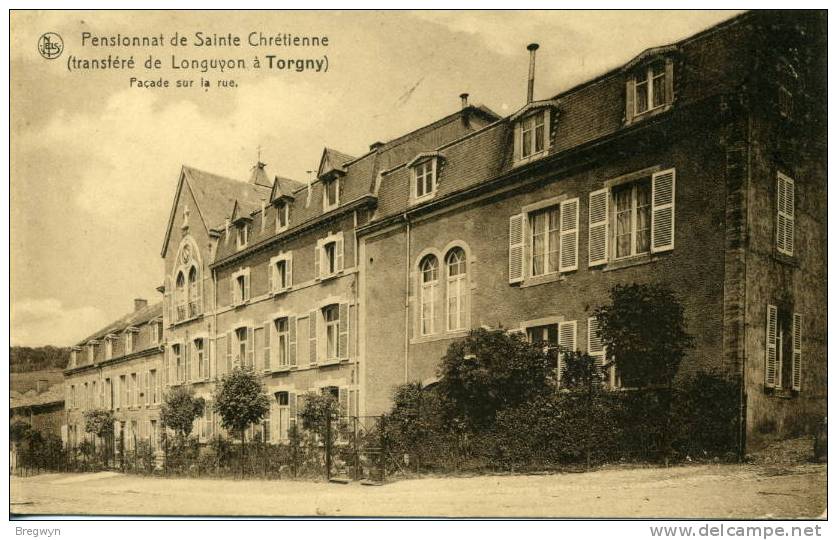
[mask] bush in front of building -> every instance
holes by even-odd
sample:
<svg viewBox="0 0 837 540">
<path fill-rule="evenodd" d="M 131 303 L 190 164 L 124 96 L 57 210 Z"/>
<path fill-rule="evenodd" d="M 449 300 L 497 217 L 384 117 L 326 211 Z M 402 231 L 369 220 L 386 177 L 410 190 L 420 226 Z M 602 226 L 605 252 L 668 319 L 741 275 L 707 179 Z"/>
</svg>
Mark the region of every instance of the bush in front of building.
<svg viewBox="0 0 837 540">
<path fill-rule="evenodd" d="M 192 431 L 194 420 L 203 414 L 204 406 L 204 398 L 195 397 L 193 388 L 184 386 L 175 386 L 166 393 L 160 412 L 160 420 L 163 427 L 173 430 L 176 434 L 185 439 Z"/>
<path fill-rule="evenodd" d="M 238 435 L 243 445 L 245 439 L 245 432 L 251 425 L 259 424 L 268 412 L 270 405 L 269 399 L 265 393 L 261 378 L 254 373 L 250 368 L 237 367 L 230 372 L 224 375 L 213 396 L 213 407 L 215 412 L 220 415 L 222 425 L 227 431 Z"/>
</svg>

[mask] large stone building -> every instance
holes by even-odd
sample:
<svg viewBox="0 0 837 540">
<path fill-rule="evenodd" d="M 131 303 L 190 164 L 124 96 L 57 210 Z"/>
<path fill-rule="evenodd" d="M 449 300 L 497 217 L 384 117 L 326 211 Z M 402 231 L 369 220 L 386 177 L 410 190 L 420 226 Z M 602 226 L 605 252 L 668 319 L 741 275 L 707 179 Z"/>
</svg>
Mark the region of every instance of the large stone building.
<svg viewBox="0 0 837 540">
<path fill-rule="evenodd" d="M 261 373 L 272 403 L 269 418 L 259 428 L 268 441 L 283 441 L 302 392 L 332 392 L 348 415 L 378 415 L 388 408 L 395 385 L 410 381 L 433 382 L 440 357 L 452 341 L 481 326 L 524 332 L 531 338 L 603 355 L 591 315 L 615 284 L 659 282 L 673 289 L 682 299 L 696 346 L 681 365 L 681 378 L 700 371 L 717 370 L 741 386 L 742 449 L 759 445 L 765 438 L 808 430 L 825 414 L 826 378 L 825 269 L 825 17 L 809 12 L 749 12 L 679 42 L 649 49 L 621 66 L 559 94 L 536 100 L 531 78 L 526 102 L 508 118 L 466 101 L 458 111 L 356 157 L 328 148 L 323 151 L 316 180 L 306 184 L 268 175 L 258 162 L 246 183 L 185 167 L 181 171 L 161 253 L 165 261 L 163 321 L 165 360 L 152 356 L 165 387 L 187 383 L 208 399 L 218 378 L 240 363 Z M 204 441 L 218 431 L 209 406 L 196 431 Z M 612 372 L 610 382 L 615 390 L 643 385 L 628 374 Z M 84 371 L 74 367 L 67 379 L 80 381 Z M 97 333 L 90 347 L 106 336 Z M 530 47 L 533 75 L 535 47 Z"/>
</svg>

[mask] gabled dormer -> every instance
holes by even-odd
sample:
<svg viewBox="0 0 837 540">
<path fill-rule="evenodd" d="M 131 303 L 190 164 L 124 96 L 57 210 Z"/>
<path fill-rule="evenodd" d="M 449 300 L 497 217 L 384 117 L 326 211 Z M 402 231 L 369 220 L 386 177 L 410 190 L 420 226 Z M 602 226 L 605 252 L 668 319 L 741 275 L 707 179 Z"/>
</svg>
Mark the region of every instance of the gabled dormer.
<svg viewBox="0 0 837 540">
<path fill-rule="evenodd" d="M 677 52 L 676 46 L 670 45 L 645 50 L 629 62 L 623 68 L 626 83 L 625 104 L 625 125 L 630 124 L 669 110 L 674 102 L 674 58 Z"/>
<path fill-rule="evenodd" d="M 322 155 L 317 176 L 323 186 L 322 203 L 323 212 L 327 212 L 336 208 L 340 203 L 340 196 L 342 189 L 341 182 L 347 171 L 346 164 L 356 158 L 344 153 L 329 148 L 325 148 Z"/>
<path fill-rule="evenodd" d="M 438 179 L 444 160 L 444 156 L 438 152 L 421 152 L 406 164 L 410 172 L 410 204 L 417 204 L 433 198 L 435 196 L 438 184 Z"/>
<path fill-rule="evenodd" d="M 552 125 L 557 115 L 559 100 L 543 100 L 530 102 L 509 118 L 513 128 L 514 149 L 513 158 L 513 166 L 522 165 L 546 156 L 552 144 Z"/>
<path fill-rule="evenodd" d="M 290 209 L 295 196 L 291 193 L 292 187 L 277 176 L 275 176 L 270 196 L 270 201 L 276 210 L 275 225 L 275 232 L 281 232 L 287 229 L 290 223 Z"/>
<path fill-rule="evenodd" d="M 249 240 L 250 226 L 253 218 L 243 209 L 236 199 L 231 216 L 230 221 L 232 225 L 236 240 L 236 246 L 238 250 L 244 249 L 248 244 Z"/>
</svg>

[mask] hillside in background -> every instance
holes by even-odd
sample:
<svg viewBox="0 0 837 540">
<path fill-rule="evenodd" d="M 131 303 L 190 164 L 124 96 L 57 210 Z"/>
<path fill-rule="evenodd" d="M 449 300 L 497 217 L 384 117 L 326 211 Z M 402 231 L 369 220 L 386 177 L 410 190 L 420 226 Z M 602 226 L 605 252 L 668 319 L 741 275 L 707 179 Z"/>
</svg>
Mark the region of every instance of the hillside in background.
<svg viewBox="0 0 837 540">
<path fill-rule="evenodd" d="M 42 346 L 44 347 L 26 347 L 14 346 L 10 348 L 10 372 L 15 373 L 20 373 L 54 369 L 64 369 L 68 362 L 70 349 L 66 347 Z"/>
</svg>

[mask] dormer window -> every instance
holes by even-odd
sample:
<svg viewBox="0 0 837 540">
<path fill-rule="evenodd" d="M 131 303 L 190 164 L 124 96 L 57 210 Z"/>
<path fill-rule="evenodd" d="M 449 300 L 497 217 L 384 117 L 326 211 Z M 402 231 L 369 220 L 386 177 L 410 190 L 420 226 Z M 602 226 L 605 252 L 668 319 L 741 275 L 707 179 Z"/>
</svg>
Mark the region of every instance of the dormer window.
<svg viewBox="0 0 837 540">
<path fill-rule="evenodd" d="M 116 338 L 113 336 L 107 336 L 105 342 L 105 359 L 111 359 L 113 356 L 113 345 Z"/>
<path fill-rule="evenodd" d="M 414 181 L 414 199 L 420 199 L 430 197 L 435 193 L 436 185 L 436 164 L 437 160 L 433 159 L 428 159 L 413 166 L 412 170 Z"/>
<path fill-rule="evenodd" d="M 282 202 L 277 205 L 276 210 L 277 210 L 276 217 L 276 233 L 286 230 L 288 228 L 289 220 L 289 207 L 287 203 Z"/>
<path fill-rule="evenodd" d="M 520 131 L 521 141 L 521 159 L 529 158 L 536 154 L 543 152 L 546 146 L 545 141 L 545 112 L 542 110 L 524 117 L 521 121 L 521 127 Z"/>
<path fill-rule="evenodd" d="M 666 55 L 671 54 L 672 49 L 666 48 L 647 51 L 626 66 L 626 101 L 625 116 L 626 124 L 669 109 L 673 102 L 673 60 Z"/>
<path fill-rule="evenodd" d="M 550 129 L 553 114 L 557 111 L 558 102 L 554 100 L 531 102 L 511 117 L 514 127 L 514 165 L 521 165 L 546 156 L 551 144 Z"/>
<path fill-rule="evenodd" d="M 244 223 L 240 223 L 236 228 L 236 241 L 237 249 L 242 249 L 247 246 L 248 240 L 248 226 L 246 222 Z"/>
<path fill-rule="evenodd" d="M 339 203 L 339 177 L 323 182 L 323 212 L 328 211 L 337 207 Z"/>
</svg>

